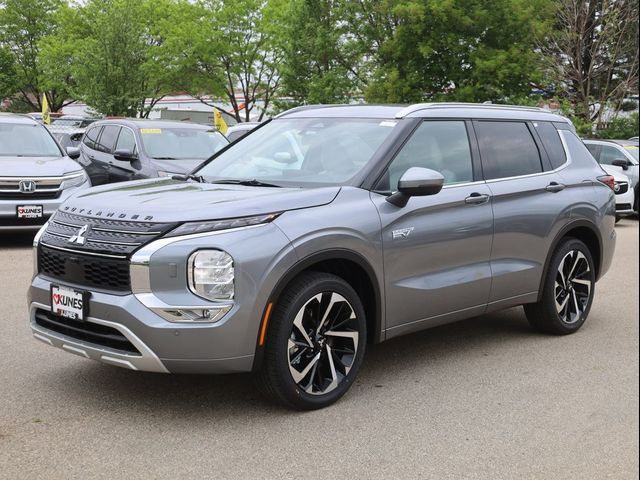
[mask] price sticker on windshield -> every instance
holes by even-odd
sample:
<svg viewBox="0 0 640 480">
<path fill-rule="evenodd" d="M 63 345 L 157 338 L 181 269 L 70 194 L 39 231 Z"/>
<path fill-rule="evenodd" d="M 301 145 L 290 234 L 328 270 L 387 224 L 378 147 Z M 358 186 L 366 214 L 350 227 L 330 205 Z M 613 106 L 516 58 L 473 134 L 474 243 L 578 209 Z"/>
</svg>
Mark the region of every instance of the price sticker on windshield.
<svg viewBox="0 0 640 480">
<path fill-rule="evenodd" d="M 159 128 L 143 128 L 140 130 L 141 134 L 161 134 L 162 132 L 163 131 Z"/>
</svg>

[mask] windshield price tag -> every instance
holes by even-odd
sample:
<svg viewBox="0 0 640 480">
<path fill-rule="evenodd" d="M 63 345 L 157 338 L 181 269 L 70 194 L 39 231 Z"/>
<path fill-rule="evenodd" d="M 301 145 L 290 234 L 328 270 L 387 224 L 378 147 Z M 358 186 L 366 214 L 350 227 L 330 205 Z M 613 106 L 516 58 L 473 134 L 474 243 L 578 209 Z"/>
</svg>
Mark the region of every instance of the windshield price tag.
<svg viewBox="0 0 640 480">
<path fill-rule="evenodd" d="M 42 218 L 43 214 L 43 205 L 18 205 L 17 208 L 17 217 L 23 219 Z"/>
</svg>

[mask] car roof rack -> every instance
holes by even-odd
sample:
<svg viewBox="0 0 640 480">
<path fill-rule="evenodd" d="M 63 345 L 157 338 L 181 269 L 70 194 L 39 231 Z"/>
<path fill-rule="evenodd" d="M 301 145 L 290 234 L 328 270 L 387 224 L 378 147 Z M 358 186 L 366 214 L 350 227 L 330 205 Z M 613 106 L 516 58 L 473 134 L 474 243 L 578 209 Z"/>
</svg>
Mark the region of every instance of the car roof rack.
<svg viewBox="0 0 640 480">
<path fill-rule="evenodd" d="M 551 113 L 550 111 L 543 108 L 537 107 L 523 106 L 500 104 L 483 103 L 447 102 L 439 102 L 437 103 L 423 103 L 411 105 L 401 110 L 396 114 L 396 118 L 402 118 L 412 113 L 424 110 L 443 108 L 470 108 L 504 110 L 515 110 L 537 112 L 546 112 Z"/>
</svg>

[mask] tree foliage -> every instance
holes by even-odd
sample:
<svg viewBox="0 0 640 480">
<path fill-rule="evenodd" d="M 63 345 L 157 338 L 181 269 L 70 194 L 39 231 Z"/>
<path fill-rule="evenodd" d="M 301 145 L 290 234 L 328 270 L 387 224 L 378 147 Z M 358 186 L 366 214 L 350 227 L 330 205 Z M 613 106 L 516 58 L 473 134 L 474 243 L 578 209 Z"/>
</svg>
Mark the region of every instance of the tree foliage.
<svg viewBox="0 0 640 480">
<path fill-rule="evenodd" d="M 559 0 L 556 5 L 556 13 L 554 29 L 541 43 L 541 49 L 546 53 L 550 81 L 555 82 L 557 88 L 574 106 L 574 114 L 588 123 L 595 119 L 601 127 L 606 105 L 613 103 L 616 107 L 620 107 L 625 96 L 638 91 L 638 2 L 634 0 Z"/>
<path fill-rule="evenodd" d="M 4 94 L 11 93 L 19 95 L 17 100 L 31 110 L 41 110 L 42 93 L 46 94 L 50 108 L 55 111 L 61 108 L 69 98 L 67 83 L 54 81 L 43 69 L 40 46 L 42 40 L 57 30 L 56 14 L 63 4 L 63 0 L 0 0 L 0 50 L 4 51 L 2 61 L 5 65 L 0 80 L 3 89 L 10 85 L 12 92 L 5 91 Z M 8 74 L 12 79 L 9 85 L 4 83 Z"/>
</svg>

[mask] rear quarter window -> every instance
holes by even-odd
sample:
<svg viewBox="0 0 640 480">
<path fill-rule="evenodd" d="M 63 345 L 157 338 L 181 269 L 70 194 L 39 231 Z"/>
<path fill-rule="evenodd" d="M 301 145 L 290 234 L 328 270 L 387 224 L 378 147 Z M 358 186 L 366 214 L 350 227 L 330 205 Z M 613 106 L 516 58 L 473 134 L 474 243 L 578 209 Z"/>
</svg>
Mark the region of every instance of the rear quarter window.
<svg viewBox="0 0 640 480">
<path fill-rule="evenodd" d="M 566 162 L 566 155 L 557 130 L 551 122 L 538 121 L 540 122 L 533 122 L 534 127 L 541 139 L 544 147 L 554 169 L 558 168 Z"/>
</svg>

